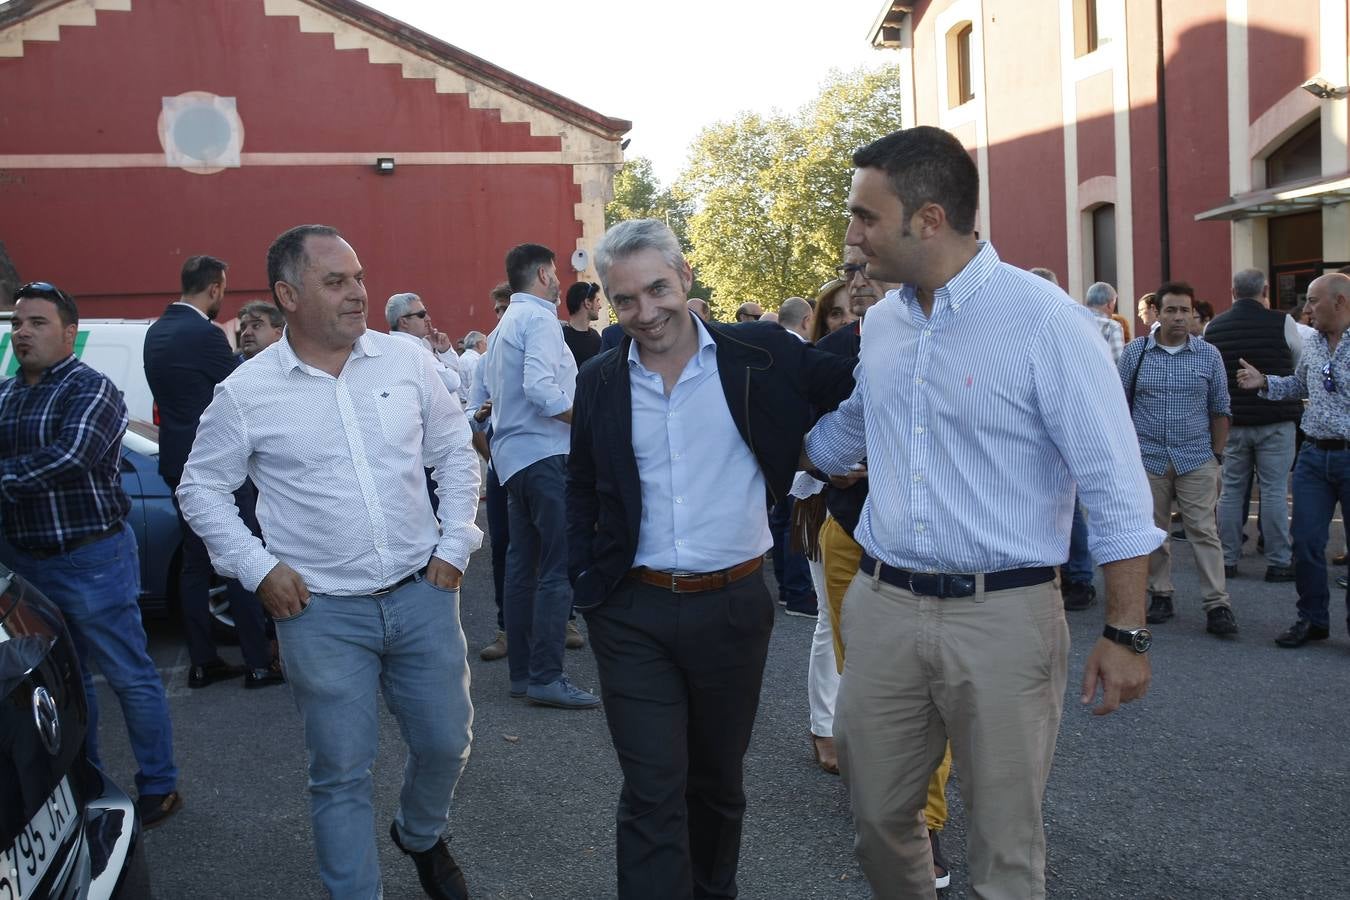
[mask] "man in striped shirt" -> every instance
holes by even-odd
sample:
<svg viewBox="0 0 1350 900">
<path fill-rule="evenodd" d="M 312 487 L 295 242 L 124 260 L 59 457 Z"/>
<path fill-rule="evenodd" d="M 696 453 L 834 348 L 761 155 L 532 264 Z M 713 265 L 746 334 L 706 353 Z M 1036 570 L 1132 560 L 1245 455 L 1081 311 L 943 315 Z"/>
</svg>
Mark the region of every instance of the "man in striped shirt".
<svg viewBox="0 0 1350 900">
<path fill-rule="evenodd" d="M 1090 515 L 1090 549 L 1106 570 L 1106 630 L 1088 656 L 1080 699 L 1086 705 L 1102 687 L 1101 715 L 1144 695 L 1150 679 L 1143 605 L 1148 554 L 1161 543 L 1135 438 L 1109 355 L 1088 311 L 1036 276 L 1006 264 L 974 235 L 979 176 L 964 146 L 941 129 L 916 126 L 890 135 L 856 152 L 847 242 L 864 252 L 868 276 L 903 284 L 870 310 L 864 331 L 854 394 L 814 428 L 805 446 L 812 463 L 828 474 L 842 474 L 866 456 L 871 488 L 855 535 L 865 554 L 844 600 L 841 627 L 847 650 L 834 727 L 842 772 L 850 787 L 860 863 L 877 897 L 934 897 L 929 841 L 921 818 L 929 779 L 949 738 L 970 812 L 969 874 L 976 897 L 1045 897 L 1042 803 L 1066 687 L 1068 634 L 1052 568 L 1066 559 L 1075 484 Z M 1006 340 L 1006 314 L 1014 307 L 1024 319 L 1021 340 Z"/>
</svg>

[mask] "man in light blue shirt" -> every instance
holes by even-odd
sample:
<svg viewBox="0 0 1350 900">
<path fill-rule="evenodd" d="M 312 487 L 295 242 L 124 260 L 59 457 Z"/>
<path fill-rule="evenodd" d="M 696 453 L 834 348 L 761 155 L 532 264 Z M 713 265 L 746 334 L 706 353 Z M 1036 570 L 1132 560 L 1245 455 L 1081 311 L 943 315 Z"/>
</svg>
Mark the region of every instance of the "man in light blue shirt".
<svg viewBox="0 0 1350 900">
<path fill-rule="evenodd" d="M 969 878 L 976 897 L 1045 897 L 1042 800 L 1051 765 L 1067 679 L 1068 634 L 1053 569 L 1067 557 L 1075 485 L 1089 511 L 1089 547 L 1106 572 L 1108 626 L 1088 656 L 1081 700 L 1089 704 L 1099 682 L 1104 690 L 1099 715 L 1144 695 L 1150 679 L 1143 605 L 1148 554 L 1161 542 L 1136 441 L 1107 349 L 1087 310 L 1035 275 L 1001 262 L 994 248 L 974 236 L 979 176 L 968 152 L 953 136 L 937 128 L 917 127 L 891 134 L 855 153 L 847 243 L 863 252 L 868 277 L 903 284 L 868 311 L 852 396 L 815 426 L 805 445 L 809 458 L 823 472 L 840 476 L 866 457 L 870 489 L 855 536 L 865 555 L 842 604 L 841 633 L 846 652 L 834 726 L 841 771 L 849 785 L 861 865 L 878 898 L 934 896 L 932 857 L 922 817 L 929 781 L 949 738 L 970 815 Z M 1006 340 L 1007 309 L 1018 309 L 1023 324 L 1018 341 Z"/>
<path fill-rule="evenodd" d="M 521 244 L 507 253 L 506 268 L 512 293 L 510 304 L 491 336 L 480 369 L 486 391 L 493 401 L 491 416 L 493 465 L 508 494 L 509 543 L 503 598 L 511 695 L 538 704 L 572 709 L 598 707 L 599 697 L 572 686 L 563 672 L 565 630 L 573 596 L 568 578 L 564 493 L 572 407 L 577 367 L 563 339 L 556 310 L 561 290 L 552 250 L 537 244 Z"/>
</svg>

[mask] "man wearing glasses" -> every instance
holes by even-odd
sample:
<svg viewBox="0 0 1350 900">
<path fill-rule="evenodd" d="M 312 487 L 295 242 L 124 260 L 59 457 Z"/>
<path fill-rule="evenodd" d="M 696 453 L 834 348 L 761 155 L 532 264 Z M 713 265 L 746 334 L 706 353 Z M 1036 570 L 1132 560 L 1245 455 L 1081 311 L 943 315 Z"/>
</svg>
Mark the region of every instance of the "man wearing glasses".
<svg viewBox="0 0 1350 900">
<path fill-rule="evenodd" d="M 411 293 L 399 293 L 390 297 L 386 304 L 386 317 L 391 334 L 417 343 L 431 352 L 436 362 L 436 371 L 451 394 L 458 399 L 462 407 L 467 403 L 467 397 L 459 371 L 458 359 L 448 335 L 435 329 L 423 302 L 418 295 Z"/>
<path fill-rule="evenodd" d="M 1344 508 L 1350 507 L 1350 400 L 1350 357 L 1341 341 L 1350 322 L 1350 277 L 1334 272 L 1315 279 L 1309 287 L 1307 304 L 1316 334 L 1305 339 L 1303 351 L 1292 376 L 1266 376 L 1243 358 L 1237 373 L 1237 384 L 1245 390 L 1260 390 L 1259 396 L 1272 401 L 1307 398 L 1308 402 L 1300 425 L 1307 437 L 1294 466 L 1292 484 L 1294 503 L 1292 533 L 1298 620 L 1275 640 L 1280 647 L 1293 648 L 1329 637 L 1329 597 L 1325 554 L 1330 520 L 1338 500 Z"/>
<path fill-rule="evenodd" d="M 13 552 L 7 562 L 61 608 L 74 638 L 83 671 L 90 719 L 86 742 L 89 759 L 99 767 L 97 700 L 90 663 L 100 671 L 119 700 L 137 765 L 138 808 L 143 828 L 155 827 L 180 807 L 169 713 L 162 682 L 148 653 L 138 606 L 139 566 L 136 540 L 125 520 L 131 508 L 120 482 L 120 442 L 128 421 L 121 393 L 108 379 L 73 356 L 79 314 L 73 298 L 49 283 L 35 281 L 17 289 L 11 334 L 20 374 L 0 386 L 0 518 Z"/>
<path fill-rule="evenodd" d="M 761 305 L 752 301 L 748 301 L 741 304 L 738 308 L 735 315 L 736 322 L 741 323 L 755 321 L 759 321 L 764 314 Z"/>
<path fill-rule="evenodd" d="M 1229 431 L 1231 404 L 1223 358 L 1215 347 L 1189 333 L 1194 301 L 1193 288 L 1184 282 L 1165 282 L 1156 293 L 1159 305 L 1158 327 L 1151 335 L 1134 340 L 1120 357 L 1119 366 L 1153 497 L 1155 526 L 1166 530 L 1174 495 L 1195 557 L 1202 586 L 1208 633 L 1230 637 L 1238 632 L 1226 586 L 1222 547 L 1217 532 L 1216 513 L 1221 462 Z M 1169 542 L 1165 542 L 1149 556 L 1149 624 L 1161 624 L 1174 616 Z"/>
</svg>

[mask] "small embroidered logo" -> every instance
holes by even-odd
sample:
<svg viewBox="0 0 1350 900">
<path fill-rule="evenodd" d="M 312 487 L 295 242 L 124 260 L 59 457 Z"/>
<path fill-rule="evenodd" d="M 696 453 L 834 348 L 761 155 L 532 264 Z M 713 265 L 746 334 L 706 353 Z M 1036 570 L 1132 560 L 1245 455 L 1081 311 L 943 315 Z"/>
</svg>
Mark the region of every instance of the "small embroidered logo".
<svg viewBox="0 0 1350 900">
<path fill-rule="evenodd" d="M 965 384 L 967 388 L 973 387 L 973 375 L 967 375 L 965 380 Z"/>
<path fill-rule="evenodd" d="M 388 398 L 389 394 L 387 391 L 380 394 L 381 398 Z"/>
</svg>

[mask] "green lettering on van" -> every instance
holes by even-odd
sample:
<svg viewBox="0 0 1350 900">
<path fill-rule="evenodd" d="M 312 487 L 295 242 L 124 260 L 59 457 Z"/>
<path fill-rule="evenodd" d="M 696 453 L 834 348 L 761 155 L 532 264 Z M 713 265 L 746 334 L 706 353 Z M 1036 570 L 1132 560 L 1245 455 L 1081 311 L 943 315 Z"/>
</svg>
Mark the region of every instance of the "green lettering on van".
<svg viewBox="0 0 1350 900">
<path fill-rule="evenodd" d="M 18 374 L 19 364 L 16 356 L 11 353 L 11 332 L 4 332 L 0 337 L 0 359 L 4 360 L 4 377 L 12 377 Z M 77 331 L 77 335 L 74 345 L 74 354 L 77 359 L 82 357 L 83 351 L 87 343 L 90 331 L 85 330 Z"/>
</svg>

